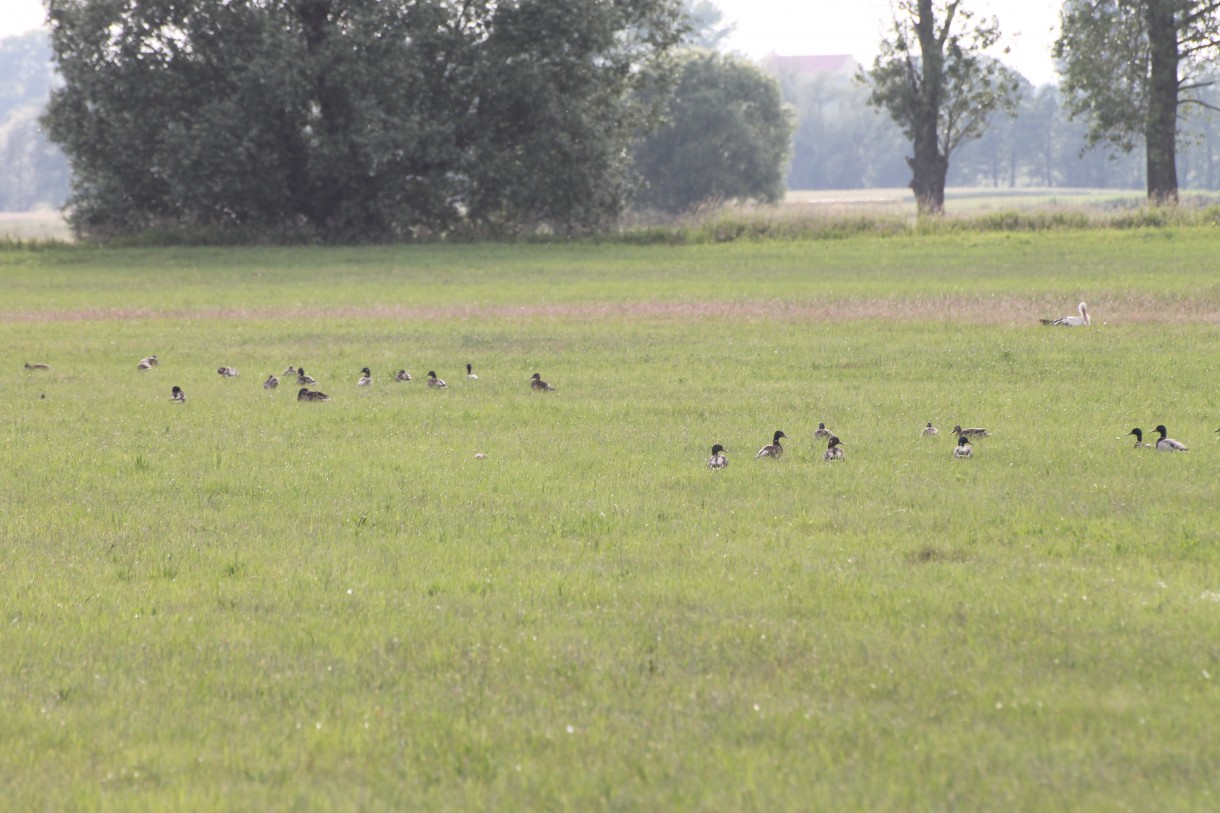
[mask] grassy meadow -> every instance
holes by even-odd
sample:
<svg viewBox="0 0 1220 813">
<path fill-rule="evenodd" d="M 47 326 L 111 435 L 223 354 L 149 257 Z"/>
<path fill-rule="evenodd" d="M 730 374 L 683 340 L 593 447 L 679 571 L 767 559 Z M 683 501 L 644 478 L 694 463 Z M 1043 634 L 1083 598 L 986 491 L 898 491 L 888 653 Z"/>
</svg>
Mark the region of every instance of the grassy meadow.
<svg viewBox="0 0 1220 813">
<path fill-rule="evenodd" d="M 1182 229 L 865 237 L 840 240 L 645 247 L 612 244 L 110 250 L 72 246 L 0 250 L 0 731 L 0 807 L 16 810 L 429 810 L 682 811 L 1197 810 L 1215 807 L 1220 791 L 1220 410 L 1220 231 Z M 330 403 L 298 404 L 290 381 L 269 394 L 259 384 L 288 365 L 305 365 Z M 1192 450 L 1184 455 L 1134 451 L 1126 431 L 1163 423 Z M 953 424 L 990 428 L 971 461 L 951 460 Z M 811 433 L 824 420 L 846 444 L 846 461 L 827 465 Z M 1043 329 L 1037 317 L 1069 315 L 1083 299 L 1095 319 L 1090 329 Z M 789 435 L 782 461 L 751 459 L 777 428 Z M 704 464 L 713 442 L 729 448 L 730 467 L 713 473 Z M 559 391 L 531 393 L 526 380 L 537 370 Z M 442 392 L 423 385 L 430 368 L 450 383 Z M 138 373 L 137 360 L 155 352 L 161 366 Z M 373 368 L 374 386 L 356 388 L 362 366 Z M 941 428 L 939 440 L 919 437 L 928 419 Z"/>
</svg>

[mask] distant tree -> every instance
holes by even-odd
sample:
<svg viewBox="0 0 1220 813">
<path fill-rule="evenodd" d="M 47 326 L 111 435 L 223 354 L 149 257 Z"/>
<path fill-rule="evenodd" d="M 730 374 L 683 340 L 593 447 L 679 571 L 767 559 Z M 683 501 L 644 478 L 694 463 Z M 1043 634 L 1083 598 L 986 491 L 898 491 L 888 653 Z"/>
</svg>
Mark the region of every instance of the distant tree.
<svg viewBox="0 0 1220 813">
<path fill-rule="evenodd" d="M 381 239 L 468 222 L 497 230 L 546 222 L 563 231 L 591 228 L 620 212 L 630 191 L 629 144 L 660 113 L 641 90 L 663 82 L 666 53 L 681 39 L 685 24 L 677 0 L 464 0 L 193 0 L 48 0 L 54 51 L 65 85 L 54 94 L 43 122 L 73 162 L 72 223 L 79 232 L 131 232 L 159 223 L 265 230 L 297 229 L 335 240 Z"/>
<path fill-rule="evenodd" d="M 681 61 L 677 84 L 667 102 L 667 124 L 646 138 L 635 150 L 636 166 L 645 182 L 636 199 L 641 206 L 676 212 L 708 199 L 754 199 L 774 202 L 782 196 L 793 125 L 791 111 L 783 104 L 776 81 L 757 67 L 733 57 L 698 51 L 687 54 Z"/>
<path fill-rule="evenodd" d="M 690 29 L 685 39 L 687 45 L 697 48 L 712 50 L 719 48 L 735 28 L 734 24 L 724 22 L 724 15 L 720 8 L 710 0 L 685 0 L 685 7 Z"/>
<path fill-rule="evenodd" d="M 1061 16 L 1061 32 L 1053 51 L 1062 64 L 1063 87 L 1072 115 L 1087 118 L 1089 145 L 1106 141 L 1122 152 L 1131 152 L 1142 138 L 1145 147 L 1147 196 L 1152 204 L 1176 204 L 1179 195 L 1176 156 L 1180 109 L 1189 105 L 1212 107 L 1196 93 L 1210 82 L 1199 78 L 1199 73 L 1220 55 L 1220 0 L 1065 0 Z"/>
<path fill-rule="evenodd" d="M 960 144 L 981 136 L 993 111 L 1012 108 L 1017 85 L 1014 75 L 999 62 L 982 54 L 1000 38 L 996 20 L 975 21 L 972 13 L 962 7 L 961 0 L 896 0 L 891 36 L 883 40 L 872 70 L 865 78 L 872 87 L 869 103 L 888 112 L 913 145 L 913 155 L 907 159 L 913 175 L 911 184 L 920 214 L 943 214 L 945 181 L 952 153 Z"/>
<path fill-rule="evenodd" d="M 50 62 L 51 51 L 44 31 L 32 31 L 24 35 L 0 39 L 0 210 L 19 211 L 42 207 L 53 208 L 62 205 L 68 193 L 68 163 L 62 152 L 49 142 L 38 124 L 38 118 L 55 83 L 54 71 Z"/>
</svg>

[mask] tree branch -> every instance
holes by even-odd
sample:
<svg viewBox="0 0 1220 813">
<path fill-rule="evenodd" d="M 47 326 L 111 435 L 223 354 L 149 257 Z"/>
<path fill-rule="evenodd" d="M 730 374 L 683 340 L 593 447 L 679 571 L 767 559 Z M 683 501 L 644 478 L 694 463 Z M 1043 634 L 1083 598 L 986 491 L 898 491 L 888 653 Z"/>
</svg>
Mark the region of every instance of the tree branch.
<svg viewBox="0 0 1220 813">
<path fill-rule="evenodd" d="M 1185 99 L 1180 99 L 1178 102 L 1179 106 L 1187 104 L 1195 104 L 1210 110 L 1220 112 L 1220 107 L 1195 98 L 1189 98 Z"/>
</svg>

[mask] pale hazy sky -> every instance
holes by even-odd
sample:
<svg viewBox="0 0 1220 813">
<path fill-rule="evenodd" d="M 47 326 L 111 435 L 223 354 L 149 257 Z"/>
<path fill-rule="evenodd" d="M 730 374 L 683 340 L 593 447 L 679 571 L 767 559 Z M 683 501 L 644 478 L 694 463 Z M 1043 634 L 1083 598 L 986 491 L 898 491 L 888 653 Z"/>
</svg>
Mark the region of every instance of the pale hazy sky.
<svg viewBox="0 0 1220 813">
<path fill-rule="evenodd" d="M 728 20 L 736 22 L 737 28 L 729 42 L 730 47 L 757 59 L 773 50 L 784 55 L 851 53 L 860 63 L 869 64 L 874 56 L 884 21 L 889 19 L 890 0 L 716 0 Z M 1054 79 L 1054 70 L 1049 53 L 1063 0 L 970 0 L 969 7 L 981 13 L 997 16 L 1005 34 L 1002 44 L 1012 49 L 1008 55 L 996 54 L 1038 85 Z M 44 16 L 40 0 L 0 0 L 0 37 L 19 34 L 42 24 Z"/>
</svg>

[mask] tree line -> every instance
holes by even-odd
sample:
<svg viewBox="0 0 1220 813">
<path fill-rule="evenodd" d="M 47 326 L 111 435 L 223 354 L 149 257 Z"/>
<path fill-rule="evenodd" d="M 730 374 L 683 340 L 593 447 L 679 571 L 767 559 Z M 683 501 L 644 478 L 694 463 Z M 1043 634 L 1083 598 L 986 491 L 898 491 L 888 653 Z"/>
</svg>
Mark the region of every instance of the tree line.
<svg viewBox="0 0 1220 813">
<path fill-rule="evenodd" d="M 989 53 L 1001 34 L 996 20 L 976 17 L 963 0 L 894 0 L 892 23 L 874 63 L 857 77 L 772 77 L 740 59 L 716 51 L 728 28 L 711 0 L 254 0 L 47 0 L 56 81 L 46 65 L 25 72 L 38 43 L 28 37 L 0 42 L 0 74 L 23 79 L 0 86 L 0 208 L 23 208 L 63 193 L 68 171 L 46 136 L 71 159 L 70 217 L 79 234 L 101 236 L 183 225 L 341 240 L 388 239 L 433 232 L 501 233 L 543 227 L 570 233 L 606 228 L 630 207 L 677 211 L 707 199 L 779 199 L 786 185 L 804 189 L 910 185 L 923 213 L 940 213 L 946 184 L 1130 187 L 1144 181 L 1153 204 L 1176 203 L 1179 177 L 1196 188 L 1220 186 L 1210 118 L 1181 114 L 1215 109 L 1208 69 L 1215 50 L 1218 0 L 1065 0 L 1057 52 L 1064 85 L 1035 88 Z M 40 120 L 30 98 L 52 96 Z"/>
</svg>

